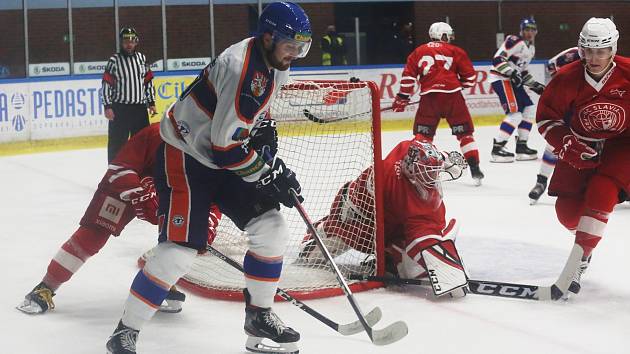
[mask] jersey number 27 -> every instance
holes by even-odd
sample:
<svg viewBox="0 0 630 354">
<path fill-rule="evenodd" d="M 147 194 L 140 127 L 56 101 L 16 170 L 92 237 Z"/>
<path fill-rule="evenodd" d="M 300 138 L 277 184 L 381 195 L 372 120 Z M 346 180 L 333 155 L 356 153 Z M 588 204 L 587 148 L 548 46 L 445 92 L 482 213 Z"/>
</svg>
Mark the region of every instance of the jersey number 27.
<svg viewBox="0 0 630 354">
<path fill-rule="evenodd" d="M 451 66 L 453 61 L 453 57 L 445 56 L 440 54 L 436 54 L 433 58 L 433 56 L 426 55 L 421 58 L 418 63 L 418 67 L 422 70 L 422 74 L 423 76 L 427 75 L 430 70 L 432 66 L 436 64 L 436 62 L 443 62 L 443 66 L 445 70 L 449 70 Z"/>
</svg>

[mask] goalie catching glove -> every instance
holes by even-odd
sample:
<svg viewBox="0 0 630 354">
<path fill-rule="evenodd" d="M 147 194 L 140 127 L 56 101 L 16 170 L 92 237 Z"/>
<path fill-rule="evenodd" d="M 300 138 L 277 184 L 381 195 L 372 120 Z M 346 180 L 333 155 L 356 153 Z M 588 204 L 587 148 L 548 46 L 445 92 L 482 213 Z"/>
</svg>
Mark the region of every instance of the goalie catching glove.
<svg viewBox="0 0 630 354">
<path fill-rule="evenodd" d="M 291 208 L 295 206 L 295 202 L 291 194 L 291 189 L 295 192 L 301 204 L 305 199 L 300 195 L 301 191 L 301 187 L 294 172 L 288 168 L 279 157 L 275 157 L 270 161 L 271 167 L 266 173 L 262 175 L 257 183 L 256 187 L 280 203 L 287 207 Z"/>
</svg>

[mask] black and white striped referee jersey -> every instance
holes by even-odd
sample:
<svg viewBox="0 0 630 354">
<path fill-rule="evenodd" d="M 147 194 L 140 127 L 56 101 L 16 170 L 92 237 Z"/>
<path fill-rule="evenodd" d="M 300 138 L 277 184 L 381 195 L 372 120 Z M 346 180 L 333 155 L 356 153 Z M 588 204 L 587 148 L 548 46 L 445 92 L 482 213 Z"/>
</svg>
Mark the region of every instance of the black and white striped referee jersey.
<svg viewBox="0 0 630 354">
<path fill-rule="evenodd" d="M 102 80 L 102 87 L 103 103 L 106 108 L 110 108 L 112 103 L 127 104 L 141 104 L 154 105 L 155 101 L 155 95 L 153 83 L 153 74 L 144 54 L 137 52 L 131 55 L 120 52 L 113 55 L 109 60 L 105 69 Z"/>
</svg>

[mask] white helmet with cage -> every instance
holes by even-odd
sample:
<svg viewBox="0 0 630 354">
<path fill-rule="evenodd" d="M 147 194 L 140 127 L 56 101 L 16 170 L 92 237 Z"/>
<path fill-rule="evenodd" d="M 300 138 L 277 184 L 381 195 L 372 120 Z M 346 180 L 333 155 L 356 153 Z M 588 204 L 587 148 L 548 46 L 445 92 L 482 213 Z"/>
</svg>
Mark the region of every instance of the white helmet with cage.
<svg viewBox="0 0 630 354">
<path fill-rule="evenodd" d="M 447 42 L 451 42 L 454 38 L 454 32 L 452 28 L 448 23 L 442 22 L 436 22 L 431 25 L 429 29 L 429 37 L 433 40 L 442 41 L 445 34 L 447 37 Z"/>
<path fill-rule="evenodd" d="M 617 49 L 617 42 L 619 38 L 619 32 L 611 19 L 607 18 L 598 18 L 592 17 L 584 25 L 579 35 L 578 45 L 580 57 L 584 58 L 584 52 L 583 48 L 591 48 L 595 49 L 600 48 L 612 48 L 612 57 L 615 56 Z"/>
</svg>

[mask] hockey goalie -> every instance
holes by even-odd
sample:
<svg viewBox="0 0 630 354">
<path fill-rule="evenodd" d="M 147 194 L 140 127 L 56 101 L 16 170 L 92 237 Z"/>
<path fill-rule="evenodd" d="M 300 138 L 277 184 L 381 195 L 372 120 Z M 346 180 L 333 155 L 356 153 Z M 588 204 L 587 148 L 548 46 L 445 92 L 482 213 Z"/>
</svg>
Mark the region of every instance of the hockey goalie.
<svg viewBox="0 0 630 354">
<path fill-rule="evenodd" d="M 383 161 L 384 231 L 386 270 L 402 278 L 429 278 L 436 296 L 450 294 L 454 297 L 466 295 L 463 289 L 467 284 L 467 276 L 454 242 L 457 232 L 456 219 L 446 222 L 441 181 L 458 179 L 467 165 L 459 152 L 439 152 L 432 143 L 418 137 L 411 140 L 400 142 Z M 374 224 L 374 188 L 373 167 L 369 167 L 354 180 L 344 184 L 335 197 L 329 214 L 315 223 L 316 230 L 333 257 L 338 256 L 352 248 L 360 252 L 374 254 L 373 245 L 363 244 L 361 240 L 370 239 Z M 309 264 L 320 262 L 324 259 L 313 237 L 309 234 L 304 237 L 298 261 Z"/>
</svg>

